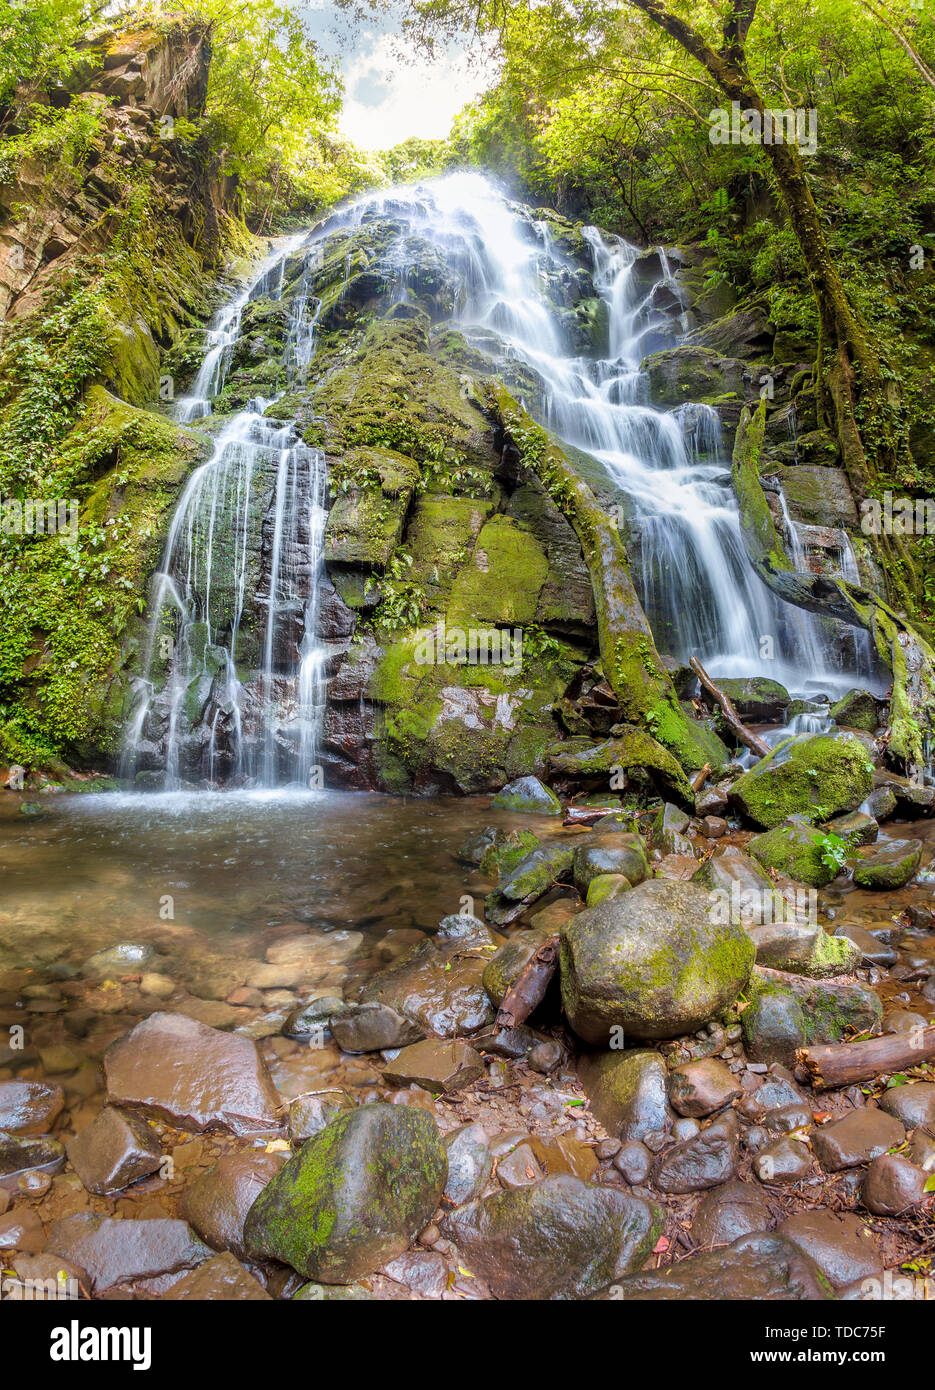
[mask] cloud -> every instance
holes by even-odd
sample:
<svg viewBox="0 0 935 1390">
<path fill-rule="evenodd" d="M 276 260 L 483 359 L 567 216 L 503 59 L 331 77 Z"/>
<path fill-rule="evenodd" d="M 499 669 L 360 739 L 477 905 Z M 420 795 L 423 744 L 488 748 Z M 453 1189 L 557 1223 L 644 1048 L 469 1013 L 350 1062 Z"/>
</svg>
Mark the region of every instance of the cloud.
<svg viewBox="0 0 935 1390">
<path fill-rule="evenodd" d="M 330 0 L 297 1 L 293 4 L 323 52 L 334 59 L 345 82 L 345 100 L 339 126 L 349 139 L 366 149 L 386 149 L 412 136 L 443 139 L 449 132 L 455 114 L 490 86 L 496 75 L 491 52 L 479 52 L 475 40 L 469 57 L 467 49 L 452 46 L 430 61 L 399 35 L 398 22 L 391 17 L 372 25 L 341 28 L 339 16 Z"/>
</svg>

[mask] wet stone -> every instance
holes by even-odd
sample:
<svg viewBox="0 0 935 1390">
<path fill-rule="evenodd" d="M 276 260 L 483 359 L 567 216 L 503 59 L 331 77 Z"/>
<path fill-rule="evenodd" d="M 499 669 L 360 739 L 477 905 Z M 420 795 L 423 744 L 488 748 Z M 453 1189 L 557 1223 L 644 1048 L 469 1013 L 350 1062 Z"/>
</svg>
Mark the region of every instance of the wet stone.
<svg viewBox="0 0 935 1390">
<path fill-rule="evenodd" d="M 343 1013 L 346 1007 L 342 997 L 330 995 L 321 997 L 291 1010 L 283 1025 L 282 1031 L 285 1036 L 299 1038 L 320 1036 L 328 1027 L 330 1019 Z"/>
<path fill-rule="evenodd" d="M 447 1288 L 448 1278 L 448 1269 L 441 1255 L 428 1252 L 407 1252 L 383 1267 L 383 1273 L 396 1282 L 402 1284 L 413 1293 L 430 1298 L 440 1298 Z"/>
<path fill-rule="evenodd" d="M 444 1219 L 445 1234 L 456 1244 L 468 1268 L 485 1280 L 494 1296 L 500 1299 L 529 1299 L 582 1298 L 599 1291 L 643 1263 L 655 1245 L 663 1221 L 658 1207 L 612 1188 L 585 1183 L 571 1176 L 556 1176 L 517 1190 L 506 1191 L 459 1208 Z"/>
<path fill-rule="evenodd" d="M 82 974 L 94 978 L 118 977 L 123 975 L 136 974 L 151 966 L 156 957 L 155 949 L 150 945 L 143 943 L 124 942 L 97 952 L 86 960 L 82 968 Z"/>
<path fill-rule="evenodd" d="M 333 1039 L 344 1052 L 363 1053 L 406 1046 L 424 1037 L 424 1030 L 387 1005 L 371 1002 L 347 1005 L 330 1017 L 329 1026 Z"/>
<path fill-rule="evenodd" d="M 729 1244 L 746 1234 L 765 1231 L 770 1223 L 770 1211 L 762 1195 L 754 1185 L 733 1178 L 723 1185 L 706 1192 L 695 1211 L 691 1229 L 692 1238 L 697 1245 L 710 1246 Z"/>
<path fill-rule="evenodd" d="M 839 1171 L 865 1163 L 890 1149 L 903 1143 L 905 1136 L 904 1126 L 894 1117 L 876 1109 L 863 1108 L 851 1112 L 841 1119 L 829 1122 L 814 1131 L 812 1138 L 812 1145 L 817 1158 L 825 1170 L 831 1172 Z"/>
<path fill-rule="evenodd" d="M 245 1243 L 253 1255 L 268 1256 L 291 1265 L 297 1272 L 315 1281 L 350 1283 L 403 1253 L 435 1213 L 447 1175 L 447 1155 L 434 1120 L 420 1108 L 370 1103 L 345 1113 L 305 1144 L 260 1193 L 245 1222 Z"/>
<path fill-rule="evenodd" d="M 725 1063 L 714 1058 L 707 1058 L 679 1065 L 669 1073 L 669 1099 L 674 1109 L 683 1116 L 704 1117 L 721 1109 L 741 1094 L 740 1087 Z"/>
<path fill-rule="evenodd" d="M 624 1140 L 642 1140 L 648 1132 L 666 1129 L 671 1117 L 667 1096 L 667 1069 L 661 1054 L 653 1049 L 636 1049 L 625 1051 L 612 1051 L 583 1055 L 578 1061 L 578 1078 L 591 1103 L 592 1110 L 608 1132 Z"/>
<path fill-rule="evenodd" d="M 652 1171 L 652 1183 L 661 1191 L 672 1194 L 682 1194 L 717 1186 L 731 1178 L 737 1169 L 739 1132 L 737 1124 L 724 1119 L 713 1123 L 694 1137 L 680 1143 L 657 1158 Z"/>
<path fill-rule="evenodd" d="M 429 1039 L 402 1049 L 396 1058 L 384 1070 L 384 1080 L 396 1085 L 417 1085 L 436 1094 L 445 1094 L 460 1090 L 472 1085 L 484 1075 L 483 1059 L 471 1046 L 461 1041 Z"/>
<path fill-rule="evenodd" d="M 897 1216 L 918 1206 L 925 1198 L 925 1189 L 929 1174 L 901 1155 L 885 1154 L 877 1157 L 869 1165 L 861 1189 L 861 1198 L 864 1205 L 870 1212 L 880 1216 Z"/>
<path fill-rule="evenodd" d="M 354 1103 L 346 1093 L 336 1092 L 331 1094 L 303 1096 L 296 1099 L 290 1103 L 288 1121 L 290 1137 L 296 1142 L 303 1142 L 321 1131 L 344 1110 L 351 1107 Z"/>
<path fill-rule="evenodd" d="M 540 1166 L 530 1141 L 518 1144 L 512 1151 L 506 1154 L 498 1160 L 496 1175 L 502 1186 L 511 1189 L 528 1186 L 542 1180 L 545 1176 L 544 1169 Z"/>
<path fill-rule="evenodd" d="M 816 1263 L 833 1285 L 838 1288 L 862 1279 L 882 1274 L 883 1262 L 869 1230 L 857 1216 L 821 1210 L 799 1212 L 785 1221 L 777 1229 L 777 1234 L 789 1240 Z"/>
<path fill-rule="evenodd" d="M 807 1145 L 796 1139 L 785 1137 L 764 1146 L 757 1151 L 753 1160 L 753 1169 L 759 1181 L 768 1186 L 783 1186 L 793 1184 L 807 1177 L 812 1167 L 812 1155 Z"/>
<path fill-rule="evenodd" d="M 653 1156 L 650 1150 L 640 1141 L 630 1141 L 622 1146 L 615 1155 L 613 1162 L 615 1167 L 630 1185 L 643 1184 L 648 1177 L 652 1166 Z"/>
<path fill-rule="evenodd" d="M 844 924 L 837 928 L 834 934 L 837 938 L 844 937 L 851 941 L 860 953 L 861 962 L 866 965 L 877 965 L 885 968 L 894 964 L 898 958 L 896 950 L 882 942 L 858 925 Z"/>
<path fill-rule="evenodd" d="M 230 1253 L 222 1253 L 209 1259 L 176 1282 L 162 1297 L 167 1301 L 271 1301 L 271 1296 L 251 1273 Z"/>
<path fill-rule="evenodd" d="M 246 1258 L 247 1251 L 244 1239 L 244 1225 L 248 1212 L 268 1182 L 281 1170 L 288 1156 L 280 1152 L 267 1153 L 262 1150 L 224 1155 L 213 1168 L 199 1176 L 183 1195 L 181 1213 L 200 1236 L 215 1250 L 231 1252 L 240 1258 Z"/>
<path fill-rule="evenodd" d="M 15 1187 L 21 1175 L 32 1170 L 56 1174 L 65 1166 L 66 1156 L 64 1147 L 58 1142 L 45 1136 L 16 1136 L 0 1132 L 0 1185 L 9 1188 Z"/>
<path fill-rule="evenodd" d="M 894 1086 L 887 1089 L 879 1099 L 879 1106 L 881 1110 L 900 1121 L 907 1129 L 913 1129 L 919 1126 L 930 1129 L 935 1128 L 935 1083 L 919 1082 Z"/>
<path fill-rule="evenodd" d="M 163 1161 L 161 1146 L 153 1129 L 139 1116 L 107 1106 L 66 1145 L 69 1160 L 87 1190 L 102 1195 L 118 1191 L 158 1171 Z"/>
<path fill-rule="evenodd" d="M 638 1273 L 618 1281 L 601 1296 L 613 1300 L 640 1300 L 709 1301 L 713 1300 L 770 1301 L 827 1300 L 833 1297 L 832 1286 L 818 1266 L 791 1242 L 775 1234 L 754 1233 L 740 1237 L 729 1247 L 696 1255 L 659 1271 Z"/>
<path fill-rule="evenodd" d="M 103 1217 L 89 1212 L 82 1212 L 55 1222 L 49 1233 L 48 1250 L 87 1271 L 94 1293 L 110 1288 L 116 1284 L 192 1268 L 210 1257 L 212 1253 L 195 1235 L 183 1220 L 157 1218 L 142 1220 Z"/>
<path fill-rule="evenodd" d="M 813 1122 L 813 1112 L 807 1104 L 801 1102 L 767 1111 L 763 1114 L 761 1122 L 766 1129 L 774 1132 L 785 1133 L 809 1127 Z"/>
<path fill-rule="evenodd" d="M 42 1222 L 36 1210 L 27 1206 L 9 1212 L 0 1218 L 0 1253 L 12 1250 L 18 1250 L 25 1254 L 39 1254 L 45 1248 L 46 1238 Z"/>
<path fill-rule="evenodd" d="M 482 1191 L 492 1172 L 493 1158 L 489 1150 L 487 1134 L 481 1125 L 474 1123 L 459 1127 L 446 1135 L 444 1141 L 448 1159 L 448 1174 L 443 1193 L 444 1201 L 453 1206 L 458 1206 L 478 1196 Z"/>
<path fill-rule="evenodd" d="M 221 1032 L 178 1014 L 155 1013 L 107 1049 L 104 1061 L 108 1098 L 114 1105 L 138 1108 L 162 1117 L 181 1128 L 199 1131 L 222 1128 L 239 1135 L 278 1128 L 280 1099 L 253 1039 Z"/>
<path fill-rule="evenodd" d="M 878 847 L 868 856 L 857 861 L 854 870 L 854 882 L 858 887 L 881 890 L 895 890 L 906 885 L 918 868 L 922 850 L 921 840 L 893 839 L 879 842 Z"/>
<path fill-rule="evenodd" d="M 61 1087 L 48 1085 L 42 1082 L 17 1080 L 0 1083 L 0 1132 L 28 1135 L 39 1135 L 48 1133 L 64 1106 L 64 1096 Z"/>
</svg>

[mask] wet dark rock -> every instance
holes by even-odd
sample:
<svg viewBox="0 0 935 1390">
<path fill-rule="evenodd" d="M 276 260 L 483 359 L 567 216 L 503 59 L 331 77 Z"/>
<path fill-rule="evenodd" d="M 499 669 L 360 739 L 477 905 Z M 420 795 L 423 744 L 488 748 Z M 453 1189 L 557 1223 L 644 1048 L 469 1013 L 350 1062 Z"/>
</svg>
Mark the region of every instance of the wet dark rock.
<svg viewBox="0 0 935 1390">
<path fill-rule="evenodd" d="M 244 1223 L 253 1204 L 265 1186 L 280 1170 L 288 1158 L 286 1154 L 257 1151 L 224 1155 L 215 1166 L 199 1176 L 184 1192 L 181 1213 L 199 1235 L 215 1250 L 231 1252 L 239 1258 L 246 1258 L 248 1253 L 244 1240 Z"/>
<path fill-rule="evenodd" d="M 695 808 L 697 816 L 718 816 L 727 809 L 728 799 L 726 794 L 714 788 L 710 788 L 697 794 L 695 800 Z"/>
<path fill-rule="evenodd" d="M 850 1214 L 839 1214 L 824 1210 L 798 1212 L 777 1227 L 777 1234 L 792 1242 L 819 1267 L 837 1289 L 857 1280 L 882 1274 L 883 1263 L 869 1230 L 859 1218 Z"/>
<path fill-rule="evenodd" d="M 910 1141 L 906 1154 L 907 1158 L 930 1173 L 935 1172 L 935 1134 L 920 1128 L 915 1131 Z"/>
<path fill-rule="evenodd" d="M 440 1298 L 448 1286 L 448 1269 L 441 1254 L 424 1251 L 406 1253 L 385 1265 L 382 1272 L 394 1281 L 403 1285 L 412 1293 L 430 1298 Z"/>
<path fill-rule="evenodd" d="M 569 1176 L 555 1176 L 523 1188 L 503 1192 L 460 1208 L 444 1219 L 445 1234 L 456 1244 L 469 1268 L 484 1279 L 496 1299 L 583 1299 L 642 1264 L 651 1252 L 662 1227 L 662 1213 L 650 1203 L 611 1188 L 589 1184 Z"/>
<path fill-rule="evenodd" d="M 727 678 L 720 682 L 721 687 L 728 696 L 741 719 L 755 723 L 782 723 L 791 698 L 787 690 L 779 682 L 761 677 Z"/>
<path fill-rule="evenodd" d="M 578 1078 L 590 1101 L 593 1112 L 608 1132 L 626 1141 L 643 1139 L 647 1133 L 667 1128 L 671 1115 L 667 1098 L 667 1068 L 660 1053 L 650 1049 L 584 1053 L 578 1060 Z"/>
<path fill-rule="evenodd" d="M 487 826 L 469 836 L 467 840 L 460 846 L 457 852 L 457 858 L 463 863 L 479 866 L 482 862 L 486 853 L 497 844 L 497 836 L 503 833 L 493 826 Z"/>
<path fill-rule="evenodd" d="M 648 1178 L 652 1166 L 653 1156 L 650 1150 L 641 1142 L 634 1140 L 622 1145 L 614 1157 L 613 1164 L 630 1185 L 643 1184 Z"/>
<path fill-rule="evenodd" d="M 930 930 L 935 929 L 935 910 L 918 904 L 911 904 L 905 910 L 910 925 L 915 928 L 923 930 Z"/>
<path fill-rule="evenodd" d="M 870 855 L 857 861 L 854 868 L 854 882 L 858 887 L 880 890 L 896 890 L 906 885 L 918 869 L 923 845 L 920 840 L 892 839 L 880 842 Z"/>
<path fill-rule="evenodd" d="M 498 1161 L 497 1178 L 501 1185 L 512 1190 L 540 1182 L 545 1176 L 545 1170 L 540 1164 L 532 1147 L 531 1139 L 527 1139 L 502 1156 Z"/>
<path fill-rule="evenodd" d="M 813 1120 L 813 1113 L 810 1106 L 802 1101 L 789 1105 L 775 1108 L 767 1111 L 763 1114 L 761 1123 L 768 1130 L 780 1133 L 787 1133 L 812 1126 Z"/>
<path fill-rule="evenodd" d="M 588 1042 L 607 1045 L 614 1027 L 621 1027 L 626 1039 L 666 1038 L 694 1031 L 733 1002 L 750 977 L 755 947 L 740 925 L 713 923 L 708 892 L 695 884 L 658 879 L 641 884 L 624 895 L 578 914 L 561 928 L 561 982 L 564 1007 L 573 1030 Z"/>
<path fill-rule="evenodd" d="M 61 1087 L 48 1085 L 42 1082 L 14 1080 L 0 1083 L 0 1132 L 28 1135 L 38 1135 L 48 1133 L 64 1106 L 64 1096 Z"/>
<path fill-rule="evenodd" d="M 898 958 L 896 950 L 882 942 L 858 925 L 850 924 L 843 924 L 835 930 L 835 939 L 845 938 L 853 944 L 858 954 L 858 960 L 866 965 L 878 965 L 885 968 L 894 964 Z"/>
<path fill-rule="evenodd" d="M 830 821 L 825 827 L 828 832 L 834 834 L 847 841 L 850 846 L 864 846 L 876 841 L 879 834 L 879 825 L 877 820 L 872 816 L 860 811 L 854 811 Z"/>
<path fill-rule="evenodd" d="M 374 1296 L 363 1284 L 353 1284 L 345 1286 L 306 1282 L 292 1296 L 292 1301 L 372 1301 Z"/>
<path fill-rule="evenodd" d="M 223 1253 L 214 1256 L 180 1279 L 161 1297 L 168 1301 L 271 1301 L 271 1296 L 251 1273 L 231 1254 Z"/>
<path fill-rule="evenodd" d="M 352 1107 L 354 1102 L 346 1093 L 336 1092 L 328 1095 L 311 1095 L 298 1097 L 290 1103 L 288 1122 L 290 1136 L 294 1142 L 303 1142 L 321 1131 L 344 1110 Z"/>
<path fill-rule="evenodd" d="M 446 1094 L 460 1090 L 472 1085 L 484 1075 L 483 1060 L 475 1050 L 463 1041 L 427 1039 L 402 1049 L 398 1055 L 384 1070 L 384 1079 L 392 1084 L 405 1086 L 414 1084 L 437 1094 Z"/>
<path fill-rule="evenodd" d="M 679 1117 L 673 1122 L 671 1133 L 673 1141 L 682 1141 L 692 1137 L 700 1131 L 701 1126 L 699 1120 L 691 1117 Z"/>
<path fill-rule="evenodd" d="M 826 1171 L 835 1172 L 865 1163 L 905 1141 L 905 1127 L 894 1117 L 878 1109 L 863 1108 L 849 1113 L 839 1120 L 831 1121 L 816 1130 L 812 1137 L 812 1145 L 817 1158 Z"/>
<path fill-rule="evenodd" d="M 540 845 L 519 862 L 499 884 L 497 890 L 485 899 L 485 912 L 488 920 L 495 925 L 505 925 L 518 917 L 524 909 L 541 897 L 571 870 L 575 852 L 572 847 L 564 843 Z"/>
<path fill-rule="evenodd" d="M 447 1156 L 434 1120 L 423 1109 L 370 1103 L 341 1116 L 306 1144 L 264 1189 L 245 1220 L 245 1242 L 252 1254 L 280 1259 L 310 1279 L 327 1283 L 350 1283 L 401 1254 L 436 1211 L 447 1175 Z"/>
<path fill-rule="evenodd" d="M 736 1080 L 724 1062 L 714 1058 L 705 1058 L 683 1064 L 673 1069 L 669 1075 L 669 1099 L 674 1109 L 683 1116 L 704 1117 L 721 1109 L 742 1093 Z"/>
<path fill-rule="evenodd" d="M 253 1040 L 217 1030 L 182 1015 L 158 1012 L 151 1015 L 107 1049 L 104 1060 L 108 1099 L 114 1105 L 140 1109 L 161 1117 L 183 1129 L 199 1131 L 221 1128 L 240 1135 L 277 1128 L 281 1122 L 278 1112 L 280 1098 Z"/>
<path fill-rule="evenodd" d="M 288 1015 L 282 1027 L 282 1032 L 285 1036 L 300 1038 L 318 1036 L 329 1027 L 330 1019 L 340 1015 L 348 1006 L 340 996 L 324 996 L 299 1006 Z"/>
<path fill-rule="evenodd" d="M 784 1186 L 800 1181 L 810 1173 L 812 1166 L 812 1155 L 807 1145 L 796 1139 L 784 1137 L 760 1148 L 753 1159 L 753 1169 L 760 1182 L 770 1186 Z"/>
<path fill-rule="evenodd" d="M 703 835 L 709 839 L 719 839 L 727 833 L 728 829 L 728 822 L 722 818 L 717 816 L 707 815 L 701 820 L 701 830 Z"/>
<path fill-rule="evenodd" d="M 880 999 L 872 990 L 860 985 L 807 980 L 803 977 L 770 972 L 761 976 L 758 969 L 747 992 L 751 1002 L 740 1017 L 747 1054 L 753 1063 L 779 1063 L 794 1067 L 797 1049 L 808 1043 L 838 1042 L 850 1031 L 878 1033 L 883 1010 Z"/>
<path fill-rule="evenodd" d="M 732 1177 L 736 1171 L 739 1154 L 739 1130 L 737 1124 L 725 1118 L 713 1123 L 694 1137 L 680 1143 L 657 1158 L 652 1171 L 652 1181 L 659 1190 L 666 1193 L 682 1194 L 718 1186 Z"/>
<path fill-rule="evenodd" d="M 333 1039 L 343 1051 L 356 1054 L 408 1046 L 424 1037 L 425 1029 L 412 1021 L 389 1005 L 375 1002 L 344 1005 L 340 1012 L 331 1016 L 329 1026 Z"/>
<path fill-rule="evenodd" d="M 771 1220 L 769 1208 L 758 1189 L 752 1184 L 733 1179 L 707 1192 L 695 1210 L 691 1230 L 692 1239 L 697 1245 L 710 1246 L 729 1244 L 746 1234 L 768 1230 Z"/>
<path fill-rule="evenodd" d="M 660 809 L 653 822 L 651 836 L 653 846 L 664 854 L 692 854 L 692 846 L 685 833 L 690 825 L 690 818 L 682 809 L 666 801 Z"/>
<path fill-rule="evenodd" d="M 553 792 L 534 776 L 526 776 L 505 786 L 491 799 L 491 807 L 538 814 L 553 815 L 562 815 L 561 803 Z"/>
<path fill-rule="evenodd" d="M 807 924 L 796 922 L 774 922 L 750 927 L 750 934 L 755 943 L 757 965 L 816 978 L 851 974 L 860 962 L 859 950 L 844 939 L 840 931 L 830 937 L 817 923 Z"/>
<path fill-rule="evenodd" d="M 589 887 L 594 879 L 611 875 L 624 877 L 632 887 L 646 880 L 649 873 L 649 866 L 642 840 L 636 835 L 623 832 L 617 835 L 601 834 L 594 843 L 581 845 L 575 850 L 573 862 L 573 876 L 575 887 L 582 896 L 587 896 Z"/>
<path fill-rule="evenodd" d="M 0 1217 L 0 1254 L 14 1249 L 26 1254 L 39 1254 L 44 1250 L 46 1239 L 42 1221 L 34 1208 L 23 1206 Z"/>
<path fill-rule="evenodd" d="M 453 1206 L 459 1206 L 478 1196 L 482 1191 L 492 1172 L 493 1158 L 489 1148 L 487 1134 L 481 1125 L 473 1123 L 461 1126 L 447 1134 L 444 1139 L 448 1162 L 448 1173 L 443 1193 L 443 1200 Z"/>
<path fill-rule="evenodd" d="M 881 1110 L 897 1119 L 909 1130 L 919 1126 L 930 1129 L 935 1128 L 935 1083 L 917 1082 L 889 1087 L 879 1099 L 879 1106 Z"/>
<path fill-rule="evenodd" d="M 115 1192 L 158 1171 L 163 1161 L 163 1154 L 156 1134 L 141 1116 L 107 1106 L 66 1145 L 67 1155 L 86 1189 L 101 1195 Z"/>
<path fill-rule="evenodd" d="M 605 1299 L 622 1300 L 670 1299 L 680 1301 L 709 1301 L 714 1300 L 769 1301 L 827 1300 L 834 1297 L 832 1286 L 818 1266 L 791 1242 L 775 1234 L 754 1233 L 743 1236 L 726 1249 L 705 1252 L 658 1271 L 635 1274 L 623 1279 L 600 1296 Z"/>
<path fill-rule="evenodd" d="M 193 1268 L 210 1257 L 214 1253 L 199 1240 L 184 1221 L 166 1218 L 140 1219 L 102 1217 L 90 1212 L 82 1212 L 55 1222 L 49 1233 L 48 1250 L 87 1271 L 94 1293 L 108 1289 L 117 1284 Z"/>
<path fill-rule="evenodd" d="M 549 1038 L 538 1041 L 528 1053 L 527 1061 L 530 1068 L 544 1075 L 548 1075 L 558 1067 L 565 1055 L 565 1050 L 556 1040 Z"/>
<path fill-rule="evenodd" d="M 896 1216 L 917 1206 L 925 1199 L 925 1189 L 929 1174 L 903 1156 L 892 1154 L 885 1154 L 874 1158 L 868 1167 L 861 1189 L 861 1198 L 865 1207 L 875 1215 L 886 1216 Z"/>
<path fill-rule="evenodd" d="M 19 1136 L 0 1132 L 0 1186 L 13 1188 L 22 1174 L 34 1171 L 56 1173 L 64 1167 L 66 1159 L 65 1149 L 60 1143 L 45 1136 Z"/>
<path fill-rule="evenodd" d="M 89 1285 L 87 1272 L 59 1257 L 44 1252 L 37 1254 L 20 1253 L 4 1256 L 4 1263 L 21 1284 L 22 1292 L 11 1292 L 7 1283 L 7 1297 L 18 1297 L 24 1300 L 77 1300 L 82 1298 L 82 1285 L 87 1292 Z"/>
<path fill-rule="evenodd" d="M 483 985 L 483 968 L 497 944 L 486 927 L 472 918 L 474 924 L 469 935 L 450 937 L 440 934 L 420 942 L 400 960 L 368 981 L 360 996 L 360 1003 L 379 1003 L 389 1006 L 420 1029 L 421 1033 L 444 1037 L 464 1036 L 477 1032 L 494 1021 L 495 1013 Z M 335 1040 L 341 1045 L 339 1036 L 332 1030 Z"/>
</svg>

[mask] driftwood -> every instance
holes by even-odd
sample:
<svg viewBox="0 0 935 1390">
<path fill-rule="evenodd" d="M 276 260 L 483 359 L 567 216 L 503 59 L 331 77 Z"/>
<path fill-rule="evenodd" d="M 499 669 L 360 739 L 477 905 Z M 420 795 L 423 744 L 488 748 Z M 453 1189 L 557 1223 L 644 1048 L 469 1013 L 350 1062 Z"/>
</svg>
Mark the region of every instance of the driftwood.
<svg viewBox="0 0 935 1390">
<path fill-rule="evenodd" d="M 558 967 L 559 939 L 556 934 L 542 944 L 527 963 L 501 1002 L 495 1024 L 497 1030 L 513 1028 L 524 1022 L 543 999 L 549 984 Z"/>
<path fill-rule="evenodd" d="M 935 1025 L 851 1043 L 820 1045 L 798 1049 L 796 1061 L 808 1072 L 811 1085 L 817 1090 L 826 1090 L 873 1079 L 884 1074 L 890 1074 L 935 1058 Z"/>
<path fill-rule="evenodd" d="M 692 656 L 689 663 L 704 688 L 720 707 L 726 724 L 737 739 L 760 757 L 767 757 L 772 750 L 765 741 L 749 731 L 742 722 L 728 696 L 712 681 L 696 657 Z"/>
<path fill-rule="evenodd" d="M 620 807 L 577 807 L 569 805 L 566 809 L 562 824 L 566 826 L 580 825 L 585 826 L 590 825 L 607 816 L 619 811 Z"/>
<path fill-rule="evenodd" d="M 691 783 L 692 789 L 696 794 L 701 791 L 711 772 L 710 764 L 706 763 L 698 773 L 697 772 Z"/>
</svg>

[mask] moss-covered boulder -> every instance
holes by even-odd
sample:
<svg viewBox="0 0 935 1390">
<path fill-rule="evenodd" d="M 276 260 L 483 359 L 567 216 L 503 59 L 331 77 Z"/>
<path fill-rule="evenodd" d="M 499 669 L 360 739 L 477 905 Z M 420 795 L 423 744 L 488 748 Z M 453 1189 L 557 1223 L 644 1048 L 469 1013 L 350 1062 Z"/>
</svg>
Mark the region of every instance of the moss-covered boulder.
<svg viewBox="0 0 935 1390">
<path fill-rule="evenodd" d="M 485 907 L 487 919 L 496 925 L 504 925 L 520 916 L 525 909 L 539 899 L 557 882 L 571 873 L 575 850 L 571 844 L 540 845 L 528 855 L 501 881 L 496 890 L 486 898 Z"/>
<path fill-rule="evenodd" d="M 586 907 L 594 907 L 606 900 L 614 900 L 633 886 L 630 881 L 625 875 L 618 873 L 602 873 L 591 879 L 587 888 Z"/>
<path fill-rule="evenodd" d="M 788 691 L 779 682 L 763 677 L 726 678 L 719 682 L 720 687 L 731 701 L 741 719 L 754 722 L 781 722 L 790 703 L 791 698 Z"/>
<path fill-rule="evenodd" d="M 616 834 L 604 833 L 585 844 L 581 844 L 574 852 L 573 875 L 575 886 L 582 896 L 587 896 L 591 882 L 598 877 L 608 875 L 623 875 L 632 886 L 641 883 L 651 874 L 644 844 L 638 835 L 626 832 Z"/>
<path fill-rule="evenodd" d="M 830 707 L 830 717 L 839 725 L 873 733 L 879 724 L 876 701 L 869 691 L 854 688 Z"/>
<path fill-rule="evenodd" d="M 561 975 L 563 1004 L 570 1024 L 579 1036 L 594 1044 L 609 1045 L 613 1028 L 622 1028 L 624 1037 L 643 1039 L 674 1037 L 698 1029 L 732 1003 L 746 984 L 754 962 L 754 945 L 742 927 L 713 920 L 709 894 L 695 884 L 658 879 L 646 882 L 619 898 L 585 910 L 561 928 Z"/>
<path fill-rule="evenodd" d="M 808 1044 L 838 1042 L 853 1034 L 879 1033 L 882 1015 L 882 1003 L 873 990 L 860 985 L 814 981 L 795 975 L 760 971 L 758 966 L 745 991 L 747 1006 L 740 1015 L 746 1050 L 751 1060 L 793 1066 L 797 1049 Z"/>
<path fill-rule="evenodd" d="M 730 791 L 730 801 L 758 826 L 768 829 L 781 825 L 792 814 L 807 813 L 817 820 L 827 820 L 839 813 L 854 810 L 873 788 L 873 767 L 862 744 L 854 737 L 805 734 L 784 740 L 736 781 Z"/>
<path fill-rule="evenodd" d="M 879 843 L 868 856 L 858 860 L 854 868 L 854 882 L 858 887 L 877 890 L 893 890 L 904 887 L 918 870 L 923 846 L 921 840 L 894 839 Z"/>
<path fill-rule="evenodd" d="M 479 862 L 480 872 L 489 877 L 498 878 L 508 875 L 530 853 L 539 846 L 539 840 L 531 831 L 521 830 L 496 831 L 493 842 L 486 847 Z"/>
<path fill-rule="evenodd" d="M 456 1244 L 469 1268 L 485 1280 L 496 1298 L 513 1300 L 572 1299 L 588 1297 L 630 1270 L 640 1268 L 651 1253 L 662 1227 L 662 1213 L 655 1204 L 565 1174 L 466 1204 L 445 1219 L 445 1233 Z"/>
<path fill-rule="evenodd" d="M 665 407 L 678 406 L 688 401 L 714 404 L 725 396 L 733 395 L 742 401 L 744 394 L 743 377 L 748 368 L 741 360 L 723 355 L 713 348 L 691 345 L 685 345 L 653 353 L 643 360 L 641 370 L 647 375 L 650 398 L 655 405 Z"/>
<path fill-rule="evenodd" d="M 492 799 L 490 807 L 544 815 L 562 815 L 562 805 L 555 793 L 534 776 L 526 776 L 503 787 Z"/>
<path fill-rule="evenodd" d="M 371 1103 L 342 1115 L 304 1145 L 298 1154 L 268 1183 L 248 1213 L 245 1225 L 245 1243 L 254 1256 L 283 1261 L 308 1279 L 327 1284 L 350 1284 L 401 1254 L 430 1219 L 439 1202 L 448 1172 L 446 1152 L 435 1121 L 423 1109 Z"/>
<path fill-rule="evenodd" d="M 748 852 L 765 868 L 775 870 L 798 882 L 820 887 L 832 881 L 840 871 L 841 866 L 834 857 L 832 843 L 826 835 L 810 826 L 801 824 L 782 825 L 754 838 L 747 845 Z"/>
<path fill-rule="evenodd" d="M 821 978 L 852 973 L 860 963 L 860 950 L 845 937 L 831 936 L 818 925 L 784 921 L 778 921 L 749 927 L 756 949 L 756 961 L 758 965 L 815 978 Z"/>
<path fill-rule="evenodd" d="M 622 732 L 598 745 L 567 751 L 559 746 L 549 750 L 549 764 L 556 772 L 572 778 L 591 779 L 605 779 L 609 784 L 611 777 L 631 775 L 637 782 L 644 781 L 650 788 L 657 786 L 665 796 L 687 807 L 693 807 L 693 793 L 683 770 L 675 756 L 644 731 L 628 725 Z"/>
</svg>

